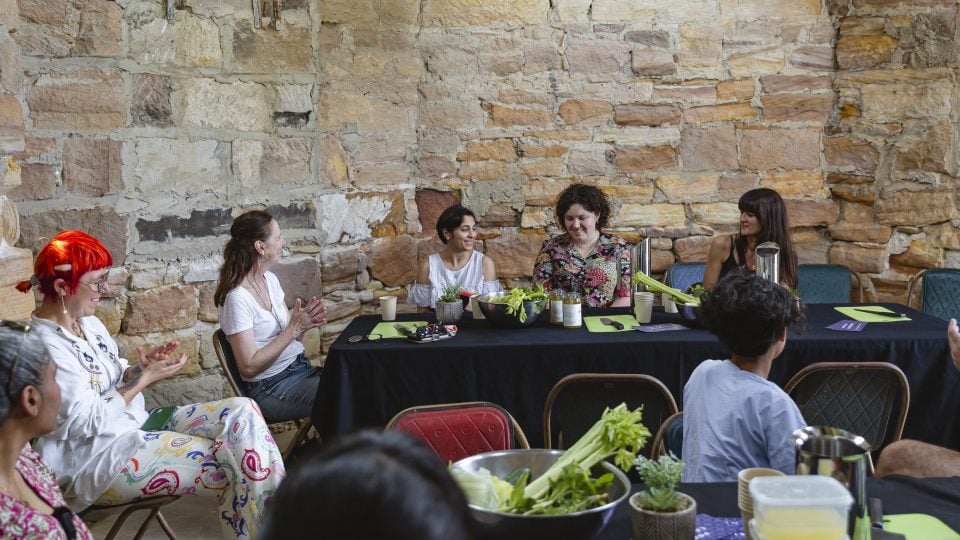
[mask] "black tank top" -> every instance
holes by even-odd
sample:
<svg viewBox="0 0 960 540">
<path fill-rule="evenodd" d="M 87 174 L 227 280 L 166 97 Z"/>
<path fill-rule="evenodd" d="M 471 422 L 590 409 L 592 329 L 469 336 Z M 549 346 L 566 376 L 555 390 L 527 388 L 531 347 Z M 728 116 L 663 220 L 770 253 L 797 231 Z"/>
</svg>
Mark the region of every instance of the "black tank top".
<svg viewBox="0 0 960 540">
<path fill-rule="evenodd" d="M 731 237 L 731 242 L 730 251 L 727 258 L 723 261 L 718 279 L 731 272 L 738 271 L 746 271 L 746 260 L 745 253 L 738 244 L 739 235 Z M 738 258 L 741 262 L 737 263 L 734 253 L 735 248 Z"/>
</svg>

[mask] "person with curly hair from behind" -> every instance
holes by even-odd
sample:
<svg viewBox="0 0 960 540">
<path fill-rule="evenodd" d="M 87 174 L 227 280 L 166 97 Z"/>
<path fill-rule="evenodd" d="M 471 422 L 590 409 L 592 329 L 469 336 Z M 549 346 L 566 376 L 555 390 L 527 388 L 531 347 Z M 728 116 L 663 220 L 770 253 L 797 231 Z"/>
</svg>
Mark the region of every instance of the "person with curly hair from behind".
<svg viewBox="0 0 960 540">
<path fill-rule="evenodd" d="M 789 474 L 794 473 L 796 456 L 790 434 L 806 424 L 796 404 L 779 386 L 767 380 L 772 363 L 784 350 L 788 328 L 802 329 L 803 319 L 802 307 L 787 289 L 753 274 L 732 273 L 722 278 L 702 302 L 701 317 L 704 323 L 732 353 L 728 360 L 704 360 L 694 371 L 684 388 L 684 405 L 682 457 L 685 464 L 683 482 L 713 482 L 736 481 L 739 470 L 752 467 L 774 468 Z"/>
</svg>

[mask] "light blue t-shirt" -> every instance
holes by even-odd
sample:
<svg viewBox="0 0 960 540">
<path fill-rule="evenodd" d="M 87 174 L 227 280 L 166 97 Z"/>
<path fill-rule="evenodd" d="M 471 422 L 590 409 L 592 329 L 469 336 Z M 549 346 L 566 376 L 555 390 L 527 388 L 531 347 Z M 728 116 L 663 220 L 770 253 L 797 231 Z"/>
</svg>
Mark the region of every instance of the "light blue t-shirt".
<svg viewBox="0 0 960 540">
<path fill-rule="evenodd" d="M 777 385 L 755 374 L 742 370 L 729 360 L 706 360 L 695 369 L 684 388 L 683 435 L 682 458 L 685 464 L 682 478 L 683 482 L 723 482 L 736 481 L 738 472 L 744 468 L 763 467 L 778 469 L 787 474 L 795 474 L 796 456 L 791 434 L 806 424 L 795 402 Z"/>
</svg>

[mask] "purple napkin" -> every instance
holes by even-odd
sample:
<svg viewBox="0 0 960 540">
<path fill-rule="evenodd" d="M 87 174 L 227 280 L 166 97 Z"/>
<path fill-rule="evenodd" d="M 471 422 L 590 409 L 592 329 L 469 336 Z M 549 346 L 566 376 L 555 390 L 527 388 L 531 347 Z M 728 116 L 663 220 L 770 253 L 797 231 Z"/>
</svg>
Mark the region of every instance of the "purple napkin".
<svg viewBox="0 0 960 540">
<path fill-rule="evenodd" d="M 705 514 L 697 514 L 696 518 L 695 537 L 696 540 L 739 540 L 745 538 L 742 528 L 742 522 L 741 518 L 724 517 L 716 517 Z"/>
<path fill-rule="evenodd" d="M 865 327 L 867 323 L 858 321 L 848 320 L 841 320 L 827 327 L 827 329 L 837 330 L 842 331 L 861 331 Z"/>
</svg>

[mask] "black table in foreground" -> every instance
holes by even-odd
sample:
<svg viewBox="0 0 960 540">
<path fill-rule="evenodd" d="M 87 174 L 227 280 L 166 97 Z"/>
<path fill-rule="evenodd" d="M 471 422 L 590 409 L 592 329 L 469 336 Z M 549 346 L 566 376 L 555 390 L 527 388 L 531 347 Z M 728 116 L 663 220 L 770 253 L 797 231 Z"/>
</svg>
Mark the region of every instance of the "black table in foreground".
<svg viewBox="0 0 960 540">
<path fill-rule="evenodd" d="M 729 354 L 712 334 L 700 328 L 658 333 L 627 332 L 591 334 L 586 328 L 564 329 L 539 320 L 530 328 L 511 330 L 495 329 L 487 321 L 464 318 L 454 339 L 419 345 L 399 339 L 385 339 L 378 342 L 347 343 L 348 336 L 368 334 L 381 320 L 376 316 L 360 316 L 350 323 L 329 351 L 311 417 L 324 437 L 365 427 L 382 428 L 393 415 L 407 407 L 426 404 L 481 400 L 496 402 L 511 412 L 522 426 L 533 447 L 542 447 L 542 411 L 548 392 L 559 379 L 574 372 L 647 373 L 663 381 L 682 408 L 682 388 L 695 367 L 705 359 L 727 358 Z M 899 365 L 909 379 L 912 400 L 904 437 L 960 449 L 960 375 L 951 365 L 946 337 L 946 322 L 901 305 L 883 304 L 898 313 L 906 313 L 913 320 L 906 322 L 869 323 L 860 333 L 830 330 L 825 327 L 845 318 L 830 305 L 807 305 L 807 320 L 803 334 L 790 333 L 783 354 L 774 363 L 769 379 L 781 385 L 804 366 L 821 361 L 859 362 L 886 361 Z M 682 322 L 679 317 L 656 309 L 653 323 Z M 431 313 L 399 315 L 398 320 L 432 320 Z M 588 310 L 586 315 L 626 313 L 624 309 Z"/>
<path fill-rule="evenodd" d="M 888 477 L 883 479 L 867 478 L 868 497 L 880 498 L 883 502 L 883 513 L 888 515 L 921 513 L 934 516 L 956 531 L 960 531 L 960 477 L 922 479 L 903 477 Z M 718 517 L 741 517 L 737 504 L 737 483 L 725 483 L 707 483 L 681 484 L 678 490 L 691 496 L 697 501 L 697 512 Z M 596 540 L 628 540 L 632 538 L 628 502 L 624 501 L 617 509 L 611 521 Z M 639 490 L 641 486 L 634 486 L 634 492 Z"/>
</svg>

